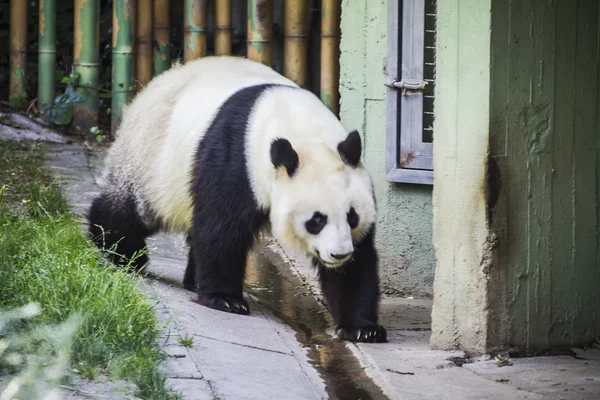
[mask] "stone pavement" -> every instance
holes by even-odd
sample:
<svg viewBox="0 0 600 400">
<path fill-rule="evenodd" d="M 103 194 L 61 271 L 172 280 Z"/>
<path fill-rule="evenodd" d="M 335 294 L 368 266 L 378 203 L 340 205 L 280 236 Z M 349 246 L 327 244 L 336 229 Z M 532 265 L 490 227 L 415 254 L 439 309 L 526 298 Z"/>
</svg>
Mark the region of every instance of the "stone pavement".
<svg viewBox="0 0 600 400">
<path fill-rule="evenodd" d="M 164 367 L 171 386 L 181 389 L 185 399 L 315 399 L 328 397 L 325 382 L 309 360 L 306 350 L 298 344 L 297 333 L 276 316 L 255 296 L 248 297 L 252 312 L 251 316 L 241 316 L 215 311 L 192 303 L 193 295 L 180 287 L 186 262 L 185 244 L 182 237 L 170 235 L 157 235 L 149 240 L 151 263 L 147 269 L 153 278 L 146 281 L 145 290 L 157 305 L 158 313 L 167 326 L 161 342 L 170 357 Z M 576 350 L 578 357 L 564 356 L 511 359 L 508 366 L 488 357 L 471 359 L 462 351 L 431 351 L 428 346 L 431 304 L 430 300 L 385 298 L 381 307 L 381 320 L 388 330 L 389 344 L 345 344 L 359 361 L 364 372 L 392 399 L 600 399 L 600 349 Z M 53 172 L 61 176 L 67 198 L 78 214 L 84 212 L 97 190 L 93 179 L 102 160 L 101 153 L 87 151 L 76 145 L 49 144 L 51 159 L 49 165 Z M 310 286 L 316 298 L 320 298 L 314 272 L 302 256 L 287 254 L 273 243 L 267 250 L 279 256 L 281 267 L 289 268 Z M 180 338 L 193 338 L 193 347 L 181 346 Z M 359 398 L 336 393 L 338 398 Z"/>
<path fill-rule="evenodd" d="M 0 138 L 7 139 L 14 141 L 45 141 L 59 143 L 69 143 L 70 139 L 61 135 L 49 128 L 45 122 L 35 118 L 31 118 L 18 113 L 4 113 L 0 112 Z"/>
</svg>

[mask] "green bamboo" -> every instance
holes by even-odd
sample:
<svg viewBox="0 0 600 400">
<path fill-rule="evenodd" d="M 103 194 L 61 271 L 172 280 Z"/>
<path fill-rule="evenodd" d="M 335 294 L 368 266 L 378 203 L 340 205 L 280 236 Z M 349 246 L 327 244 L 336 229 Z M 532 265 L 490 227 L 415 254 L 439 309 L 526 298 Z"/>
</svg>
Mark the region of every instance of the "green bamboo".
<svg viewBox="0 0 600 400">
<path fill-rule="evenodd" d="M 113 0 L 113 23 L 112 78 L 111 132 L 114 133 L 121 119 L 123 106 L 128 103 L 131 98 L 133 91 L 133 54 L 135 31 L 135 19 L 136 7 L 135 0 Z"/>
<path fill-rule="evenodd" d="M 53 103 L 55 95 L 56 33 L 56 0 L 39 0 L 39 49 L 38 86 L 38 101 L 40 105 L 49 104 Z"/>
<path fill-rule="evenodd" d="M 262 63 L 271 67 L 272 65 L 272 32 L 273 8 L 271 0 L 248 0 L 247 45 L 247 57 L 251 60 Z"/>
<path fill-rule="evenodd" d="M 23 106 L 27 96 L 26 91 L 27 41 L 27 12 L 28 2 L 23 0 L 11 0 L 10 5 L 10 68 L 9 99 L 12 105 L 16 107 Z"/>
<path fill-rule="evenodd" d="M 184 25 L 184 62 L 188 62 L 194 59 L 206 56 L 207 46 L 207 0 L 185 0 Z"/>
<path fill-rule="evenodd" d="M 169 37 L 170 24 L 169 13 L 169 0 L 154 0 L 153 21 L 153 32 L 155 44 L 154 50 L 153 75 L 156 76 L 169 68 L 171 63 L 169 47 L 170 42 Z"/>
<path fill-rule="evenodd" d="M 74 106 L 74 117 L 73 122 L 75 126 L 79 126 L 82 130 L 87 131 L 92 127 L 97 125 L 98 119 L 99 97 L 98 99 L 99 63 L 99 0 L 75 0 L 74 21 L 74 43 L 73 70 L 79 77 L 76 91 L 84 96 L 84 100 Z"/>
</svg>

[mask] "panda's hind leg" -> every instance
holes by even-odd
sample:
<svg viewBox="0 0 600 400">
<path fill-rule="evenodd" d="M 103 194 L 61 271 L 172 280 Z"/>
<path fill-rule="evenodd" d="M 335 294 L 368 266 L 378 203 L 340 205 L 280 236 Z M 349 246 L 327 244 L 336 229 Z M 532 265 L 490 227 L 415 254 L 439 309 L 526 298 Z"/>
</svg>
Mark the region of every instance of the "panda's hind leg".
<svg viewBox="0 0 600 400">
<path fill-rule="evenodd" d="M 194 262 L 193 253 L 191 249 L 191 236 L 188 234 L 186 238 L 186 241 L 190 249 L 188 253 L 188 261 L 183 280 L 183 285 L 185 289 L 191 291 L 196 292 L 196 274 L 195 272 L 196 266 Z"/>
<path fill-rule="evenodd" d="M 87 216 L 89 224 L 89 233 L 93 242 L 107 254 L 108 258 L 116 265 L 123 266 L 130 264 L 136 271 L 140 271 L 148 261 L 145 239 L 152 233 L 143 222 L 137 211 L 133 195 L 117 196 L 104 192 L 93 200 Z"/>
</svg>

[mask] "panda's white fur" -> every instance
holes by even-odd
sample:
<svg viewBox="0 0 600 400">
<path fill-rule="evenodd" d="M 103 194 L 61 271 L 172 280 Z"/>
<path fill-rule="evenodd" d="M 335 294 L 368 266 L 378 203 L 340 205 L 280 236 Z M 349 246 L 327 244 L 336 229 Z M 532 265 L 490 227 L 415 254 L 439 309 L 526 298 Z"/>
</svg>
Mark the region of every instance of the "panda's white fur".
<svg viewBox="0 0 600 400">
<path fill-rule="evenodd" d="M 257 203 L 265 209 L 270 209 L 273 236 L 285 246 L 316 256 L 317 249 L 326 266 L 337 266 L 343 261 L 332 258 L 329 254 L 350 254 L 354 248 L 350 230 L 346 221 L 346 212 L 353 205 L 360 217 L 360 225 L 351 233 L 355 242 L 376 218 L 369 174 L 361 164 L 356 169 L 343 163 L 336 146 L 347 137 L 347 132 L 336 117 L 309 91 L 277 87 L 268 91 L 257 101 L 249 122 L 246 140 L 247 170 Z M 191 224 L 192 204 L 189 187 L 193 159 L 198 144 L 222 103 L 240 88 L 262 83 L 277 83 L 297 88 L 296 84 L 264 65 L 236 57 L 208 57 L 193 61 L 184 66 L 178 65 L 154 79 L 125 110 L 123 121 L 117 132 L 117 140 L 108 153 L 106 174 L 113 173 L 117 181 L 134 185 L 137 197 L 144 200 L 138 204 L 140 216 L 148 226 L 155 226 L 159 217 L 163 229 L 188 233 Z M 300 157 L 300 168 L 292 181 L 282 172 L 278 180 L 269 155 L 269 145 L 276 138 L 287 138 Z M 328 214 L 328 223 L 319 235 L 309 235 L 303 225 L 316 209 Z"/>
<path fill-rule="evenodd" d="M 370 176 L 360 160 L 361 144 L 357 131 L 348 133 L 339 121 L 316 96 L 264 65 L 238 57 L 206 57 L 172 68 L 153 79 L 124 111 L 121 124 L 106 158 L 100 194 L 93 200 L 88 216 L 90 233 L 97 245 L 103 248 L 117 246 L 108 256 L 119 262 L 129 259 L 146 246 L 145 238 L 160 230 L 180 232 L 187 234 L 190 251 L 183 283 L 185 288 L 196 291 L 199 304 L 223 311 L 247 314 L 250 308 L 242 296 L 246 257 L 259 229 L 270 226 L 272 234 L 284 247 L 309 254 L 318 270 L 324 297 L 333 315 L 338 336 L 345 339 L 372 342 L 386 342 L 386 330 L 377 323 L 379 295 L 378 258 L 374 243 L 376 208 Z M 144 254 L 133 265 L 142 268 L 148 258 Z"/>
<path fill-rule="evenodd" d="M 337 146 L 348 134 L 332 113 L 311 92 L 281 88 L 275 88 L 266 93 L 257 103 L 249 125 L 249 134 L 246 140 L 248 169 L 253 190 L 259 205 L 271 211 L 270 216 L 273 236 L 284 245 L 316 256 L 315 249 L 319 251 L 321 259 L 329 266 L 337 266 L 340 260 L 333 259 L 329 254 L 350 254 L 353 250 L 353 241 L 345 216 L 352 205 L 360 216 L 360 225 L 353 231 L 356 242 L 375 220 L 375 208 L 369 175 L 362 164 L 355 168 L 344 164 L 337 150 Z M 269 158 L 269 144 L 276 138 L 288 139 L 299 156 L 299 169 L 290 179 L 284 171 L 276 172 Z M 309 235 L 304 227 L 304 222 L 311 218 L 316 209 L 328 216 L 328 223 L 318 235 Z"/>
<path fill-rule="evenodd" d="M 194 154 L 201 139 L 221 104 L 240 88 L 256 84 L 271 82 L 296 86 L 293 82 L 281 76 L 266 66 L 236 57 L 205 57 L 183 65 L 177 64 L 152 80 L 128 107 L 124 108 L 122 122 L 117 130 L 115 143 L 107 154 L 105 175 L 112 173 L 121 181 L 139 182 L 136 188 L 140 197 L 148 201 L 163 222 L 164 228 L 183 232 L 189 229 L 191 216 L 191 198 L 188 190 Z M 144 221 L 151 225 L 155 222 L 147 210 L 141 210 Z"/>
</svg>

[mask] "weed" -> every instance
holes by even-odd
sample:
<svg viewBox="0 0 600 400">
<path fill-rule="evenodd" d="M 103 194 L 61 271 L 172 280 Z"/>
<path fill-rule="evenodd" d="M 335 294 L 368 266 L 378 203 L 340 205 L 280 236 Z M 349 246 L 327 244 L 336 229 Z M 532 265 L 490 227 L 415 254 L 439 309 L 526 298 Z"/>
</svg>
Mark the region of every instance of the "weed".
<svg viewBox="0 0 600 400">
<path fill-rule="evenodd" d="M 104 132 L 97 126 L 95 126 L 90 128 L 90 133 L 91 133 L 95 136 L 97 141 L 100 142 L 102 142 L 105 138 Z"/>
<path fill-rule="evenodd" d="M 61 79 L 61 83 L 66 84 L 64 93 L 58 95 L 51 104 L 45 104 L 41 107 L 44 114 L 54 123 L 58 125 L 67 125 L 73 120 L 73 106 L 82 102 L 85 100 L 85 96 L 79 92 L 75 91 L 75 87 L 79 78 L 78 74 L 74 73 Z"/>
<path fill-rule="evenodd" d="M 185 337 L 181 337 L 179 340 L 179 344 L 183 346 L 191 348 L 194 344 L 194 339 L 192 336 L 188 336 L 186 335 Z"/>
<path fill-rule="evenodd" d="M 9 103 L 11 107 L 18 111 L 23 111 L 27 105 L 28 99 L 27 93 L 22 92 L 24 93 L 17 93 L 10 95 L 9 99 Z"/>
<path fill-rule="evenodd" d="M 18 398 L 37 399 L 40 393 L 45 393 L 51 396 L 56 394 L 57 387 L 70 379 L 67 374 L 70 355 L 70 349 L 75 330 L 79 327 L 80 318 L 75 314 L 64 322 L 55 325 L 45 324 L 39 324 L 31 329 L 15 329 L 14 327 L 41 314 L 41 309 L 39 303 L 30 303 L 0 313 L 0 368 L 0 372 L 12 374 L 0 396 L 3 399 L 10 399 L 18 395 Z"/>
</svg>

